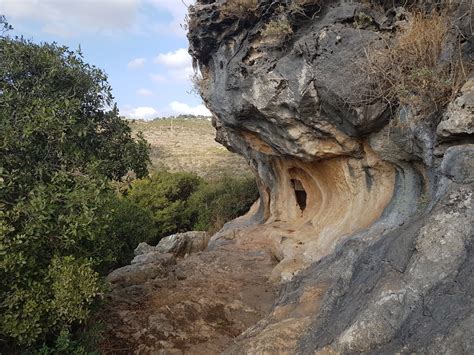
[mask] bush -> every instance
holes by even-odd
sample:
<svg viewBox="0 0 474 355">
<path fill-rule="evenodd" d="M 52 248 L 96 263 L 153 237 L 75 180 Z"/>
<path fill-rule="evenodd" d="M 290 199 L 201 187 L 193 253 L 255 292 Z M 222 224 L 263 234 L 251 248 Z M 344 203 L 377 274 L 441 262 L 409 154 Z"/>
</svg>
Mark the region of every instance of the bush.
<svg viewBox="0 0 474 355">
<path fill-rule="evenodd" d="M 5 37 L 0 37 L 0 201 L 0 348 L 17 352 L 34 351 L 42 343 L 45 350 L 54 343 L 64 349 L 66 339 L 58 337 L 61 331 L 72 331 L 87 320 L 94 304 L 101 296 L 104 290 L 101 275 L 110 269 L 122 255 L 127 244 L 132 244 L 128 231 L 132 226 L 120 211 L 127 208 L 117 202 L 117 197 L 108 186 L 110 179 L 119 180 L 131 170 L 138 176 L 147 176 L 148 146 L 142 137 L 133 140 L 128 124 L 121 120 L 112 99 L 111 90 L 104 73 L 83 61 L 81 54 L 55 44 L 35 44 L 25 40 Z M 133 217 L 146 224 L 141 228 L 148 233 L 145 212 L 137 211 Z M 8 30 L 4 18 L 0 17 L 0 26 Z M 125 240 L 120 243 L 116 237 L 121 237 Z"/>
<path fill-rule="evenodd" d="M 203 184 L 200 187 L 189 199 L 189 213 L 192 217 L 194 221 L 193 229 L 200 230 L 205 230 L 213 233 L 217 231 L 227 222 L 246 213 L 258 197 L 258 190 L 254 178 L 239 178 L 223 177 L 221 179 Z"/>
<path fill-rule="evenodd" d="M 193 230 L 203 230 L 213 233 L 222 227 L 225 222 L 245 214 L 258 197 L 258 191 L 254 178 L 241 178 L 223 177 L 217 180 L 206 181 L 191 173 L 181 173 L 159 172 L 146 179 L 134 181 L 122 201 L 127 207 L 121 214 L 124 219 L 118 218 L 119 222 L 125 224 L 129 232 L 121 233 L 120 239 L 124 239 L 123 235 L 135 235 L 129 245 L 129 250 L 133 250 L 139 242 L 144 241 L 153 245 L 158 243 L 160 239 L 171 234 Z M 132 217 L 135 212 L 143 217 L 143 222 L 139 222 L 137 218 Z M 149 212 L 154 224 L 154 228 L 149 227 Z M 134 206 L 139 206 L 140 210 L 133 211 Z M 114 231 L 124 227 L 114 226 Z M 140 227 L 145 231 L 140 233 Z M 133 234 L 134 228 L 138 233 Z"/>
<path fill-rule="evenodd" d="M 160 172 L 154 174 L 149 178 L 138 180 L 133 182 L 127 196 L 129 201 L 139 206 L 150 213 L 153 219 L 156 235 L 150 240 L 151 244 L 156 244 L 161 238 L 175 233 L 187 231 L 193 227 L 187 208 L 187 202 L 189 198 L 199 187 L 203 180 L 196 175 L 189 173 L 180 173 Z"/>
<path fill-rule="evenodd" d="M 119 117 L 106 76 L 102 71 L 84 62 L 80 53 L 71 51 L 64 47 L 53 44 L 36 44 L 20 39 L 0 38 L 0 132 L 2 144 L 0 148 L 0 172 L 5 182 L 1 197 L 13 203 L 20 195 L 26 194 L 37 181 L 47 181 L 58 171 L 73 171 L 102 176 L 119 180 L 132 169 L 139 177 L 147 176 L 148 145 L 142 137 L 132 138 L 130 127 Z"/>
<path fill-rule="evenodd" d="M 114 236 L 119 245 L 119 250 L 117 256 L 117 264 L 120 265 L 128 264 L 133 258 L 133 251 L 141 241 L 150 244 L 155 244 L 159 238 L 157 230 L 154 223 L 153 215 L 150 210 L 146 209 L 131 201 L 126 197 L 119 196 L 112 201 L 112 205 L 109 207 L 112 215 L 112 219 L 110 223 L 110 231 Z"/>
<path fill-rule="evenodd" d="M 90 307 L 96 298 L 102 294 L 103 288 L 100 277 L 96 270 L 105 270 L 113 264 L 117 252 L 115 240 L 110 235 L 108 227 L 110 220 L 110 215 L 108 211 L 113 195 L 103 182 L 96 182 L 84 176 L 72 176 L 62 173 L 57 173 L 49 184 L 39 184 L 24 198 L 12 207 L 0 214 L 0 333 L 21 346 L 29 346 L 55 332 L 86 320 L 90 311 Z"/>
</svg>

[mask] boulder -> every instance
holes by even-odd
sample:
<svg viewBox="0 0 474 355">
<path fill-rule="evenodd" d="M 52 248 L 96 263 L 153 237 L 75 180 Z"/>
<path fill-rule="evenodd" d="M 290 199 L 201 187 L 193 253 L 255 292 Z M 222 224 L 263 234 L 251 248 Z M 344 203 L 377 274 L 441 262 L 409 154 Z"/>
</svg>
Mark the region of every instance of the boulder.
<svg viewBox="0 0 474 355">
<path fill-rule="evenodd" d="M 209 235 L 205 232 L 197 231 L 189 231 L 191 232 L 179 233 L 163 238 L 156 247 L 159 252 L 166 253 L 171 253 L 177 257 L 183 257 L 187 255 L 205 250 L 208 244 L 209 239 Z"/>
<path fill-rule="evenodd" d="M 134 254 L 135 256 L 139 256 L 138 255 L 150 253 L 156 251 L 155 247 L 151 246 L 144 242 L 140 243 L 139 244 L 136 248 L 135 247 Z"/>
<path fill-rule="evenodd" d="M 158 278 L 166 277 L 168 273 L 168 268 L 176 264 L 176 258 L 171 254 L 165 254 L 158 252 L 154 252 L 136 256 L 131 264 L 115 270 L 108 275 L 106 279 L 113 287 L 129 287 L 129 286 L 142 284 L 150 280 Z"/>
</svg>

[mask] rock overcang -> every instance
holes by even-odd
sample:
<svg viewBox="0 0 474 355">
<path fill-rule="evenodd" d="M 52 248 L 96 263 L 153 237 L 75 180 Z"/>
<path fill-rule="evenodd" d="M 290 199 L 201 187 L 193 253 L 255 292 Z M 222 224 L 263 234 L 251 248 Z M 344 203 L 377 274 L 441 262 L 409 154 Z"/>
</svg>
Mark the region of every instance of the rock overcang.
<svg viewBox="0 0 474 355">
<path fill-rule="evenodd" d="M 392 104 L 383 99 L 357 100 L 358 94 L 364 95 L 371 82 L 358 65 L 365 58 L 364 51 L 393 45 L 398 33 L 409 25 L 416 4 L 436 8 L 431 2 L 381 3 L 352 1 L 303 2 L 297 13 L 288 12 L 290 2 L 261 1 L 246 17 L 230 16 L 221 12 L 224 1 L 202 0 L 190 7 L 188 39 L 195 66 L 202 74 L 201 95 L 212 112 L 217 141 L 246 158 L 256 177 L 261 197 L 248 214 L 231 222 L 210 239 L 208 248 L 166 267 L 180 270 L 175 278 L 158 273 L 138 288 L 148 294 L 143 300 L 164 298 L 155 312 L 169 330 L 147 330 L 135 339 L 141 354 L 156 350 L 195 353 L 261 354 L 266 353 L 336 354 L 410 352 L 468 354 L 474 352 L 472 240 L 474 166 L 473 37 L 466 18 L 473 15 L 466 1 L 443 11 L 452 24 L 443 55 L 446 59 L 456 51 L 464 55 L 466 76 L 462 87 L 448 105 L 428 117 L 408 104 Z M 283 17 L 292 27 L 291 35 L 267 39 L 261 34 L 267 23 Z M 183 330 L 171 321 L 165 307 L 172 307 L 184 321 Z M 211 319 L 205 303 L 224 310 Z M 199 319 L 200 329 L 188 326 L 192 320 Z M 144 340 L 145 334 L 160 340 Z M 193 271 L 203 269 L 205 277 Z M 207 295 L 200 282 L 210 289 Z M 189 306 L 194 311 L 178 311 Z M 166 288 L 175 282 L 177 289 Z M 167 257 L 159 256 L 161 265 Z"/>
<path fill-rule="evenodd" d="M 257 20 L 234 19 L 232 27 L 229 19 L 219 13 L 220 1 L 201 1 L 191 10 L 190 51 L 206 80 L 202 95 L 214 118 L 218 141 L 247 158 L 258 179 L 261 193 L 259 219 L 261 233 L 269 238 L 279 263 L 271 274 L 272 280 L 285 283 L 272 313 L 241 337 L 238 345 L 230 348 L 229 352 L 244 353 L 314 351 L 324 353 L 369 352 L 398 342 L 399 350 L 431 351 L 416 342 L 403 344 L 397 336 L 405 330 L 405 321 L 433 288 L 459 272 L 472 236 L 472 211 L 469 207 L 455 217 L 448 212 L 445 200 L 449 194 L 461 194 L 465 204 L 470 201 L 472 182 L 462 179 L 469 187 L 458 188 L 456 176 L 466 176 L 473 165 L 471 151 L 473 119 L 472 78 L 468 79 L 455 100 L 447 108 L 439 125 L 427 124 L 409 107 L 401 105 L 397 108 L 381 100 L 357 101 L 355 94 L 372 85 L 356 66 L 364 57 L 364 51 L 393 43 L 396 31 L 401 31 L 410 19 L 410 8 L 383 9 L 360 2 L 329 1 L 318 5 L 317 15 L 297 20 L 286 14 L 293 26 L 291 38 L 270 42 L 263 38 L 262 29 L 280 13 L 271 1 L 259 2 Z M 338 321 L 346 326 L 333 331 L 332 339 L 323 341 L 314 336 L 325 327 L 320 319 L 337 319 L 336 308 L 331 304 L 361 285 L 351 284 L 351 278 L 360 278 L 365 270 L 353 271 L 363 250 L 370 250 L 374 245 L 391 243 L 390 238 L 407 239 L 409 233 L 412 243 L 398 251 L 406 265 L 401 266 L 402 277 L 393 277 L 381 258 L 375 267 L 384 270 L 378 277 L 380 286 L 366 292 L 369 303 Z M 436 144 L 444 141 L 457 145 L 463 157 L 455 163 L 447 145 Z M 472 16 L 467 5 L 461 3 L 450 19 Z M 442 222 L 444 218 L 460 218 L 466 225 L 458 228 Z M 472 32 L 461 50 L 472 60 Z M 423 242 L 432 228 L 444 231 L 427 244 Z M 336 273 L 337 267 L 318 263 L 332 259 L 334 263 L 345 263 L 347 268 Z M 361 244 L 355 255 L 344 256 L 354 240 Z M 456 166 L 456 172 L 446 178 L 440 165 Z M 324 275 L 320 280 L 303 272 L 308 267 Z M 443 268 L 439 253 L 444 254 L 451 271 L 435 271 Z M 300 292 L 298 301 L 288 305 L 288 293 Z M 461 22 L 454 24 L 460 32 L 469 33 Z M 346 283 L 344 293 L 335 281 L 344 279 Z M 312 303 L 312 311 L 303 312 L 310 298 Z M 400 226 L 422 225 L 401 232 Z M 370 24 L 354 26 L 362 18 Z M 442 236 L 443 232 L 454 238 L 448 242 Z M 437 250 L 436 243 L 442 243 L 446 250 Z M 473 336 L 461 327 L 465 333 L 457 338 Z M 203 45 L 202 38 L 206 38 L 213 45 Z M 426 283 L 422 286 L 416 281 L 424 278 Z M 360 294 L 351 294 L 355 303 Z M 292 341 L 277 342 L 278 337 Z M 430 267 L 422 266 L 430 258 Z M 219 234 L 212 241 L 218 244 Z M 300 286 L 306 281 L 311 287 Z"/>
</svg>

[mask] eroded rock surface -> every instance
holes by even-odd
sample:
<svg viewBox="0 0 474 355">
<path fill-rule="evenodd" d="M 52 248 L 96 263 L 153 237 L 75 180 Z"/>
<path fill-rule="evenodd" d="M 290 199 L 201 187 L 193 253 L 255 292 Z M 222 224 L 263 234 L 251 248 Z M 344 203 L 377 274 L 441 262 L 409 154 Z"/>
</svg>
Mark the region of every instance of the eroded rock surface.
<svg viewBox="0 0 474 355">
<path fill-rule="evenodd" d="M 402 31 L 413 14 L 410 6 L 418 3 L 436 7 L 430 2 L 392 2 L 340 1 L 318 2 L 288 16 L 280 11 L 292 2 L 263 0 L 247 17 L 223 16 L 221 0 L 202 0 L 190 8 L 190 53 L 203 76 L 201 93 L 214 118 L 218 141 L 247 159 L 256 176 L 261 198 L 247 215 L 227 224 L 224 229 L 212 237 L 206 250 L 186 257 L 157 275 L 112 293 L 112 299 L 131 300 L 127 292 L 141 292 L 134 310 L 127 310 L 125 319 L 113 306 L 116 338 L 138 353 L 168 352 L 250 354 L 323 354 L 384 353 L 473 354 L 473 225 L 474 143 L 472 135 L 472 77 L 473 39 L 469 20 L 469 4 L 462 2 L 449 14 L 453 26 L 441 57 L 446 58 L 456 53 L 466 59 L 464 85 L 448 105 L 428 117 L 408 104 L 389 105 L 386 99 L 361 100 L 360 95 L 373 85 L 357 64 L 369 49 L 391 46 L 398 31 Z M 275 16 L 285 16 L 292 27 L 292 34 L 268 39 L 261 32 Z"/>
<path fill-rule="evenodd" d="M 249 229 L 245 231 L 233 231 L 232 236 L 218 247 L 205 251 L 192 254 L 183 259 L 177 259 L 171 254 L 165 254 L 155 251 L 139 255 L 135 259 L 134 264 L 114 271 L 107 277 L 114 287 L 107 297 L 108 308 L 102 312 L 102 318 L 108 328 L 101 348 L 104 353 L 123 354 L 214 354 L 222 352 L 240 334 L 265 316 L 270 310 L 276 295 L 276 286 L 269 282 L 269 276 L 276 263 L 266 240 L 261 238 L 258 233 Z"/>
<path fill-rule="evenodd" d="M 206 232 L 194 231 L 184 233 L 179 233 L 163 238 L 156 247 L 157 250 L 163 253 L 171 253 L 178 257 L 183 257 L 191 254 L 197 252 L 205 250 L 208 244 L 209 236 Z"/>
</svg>

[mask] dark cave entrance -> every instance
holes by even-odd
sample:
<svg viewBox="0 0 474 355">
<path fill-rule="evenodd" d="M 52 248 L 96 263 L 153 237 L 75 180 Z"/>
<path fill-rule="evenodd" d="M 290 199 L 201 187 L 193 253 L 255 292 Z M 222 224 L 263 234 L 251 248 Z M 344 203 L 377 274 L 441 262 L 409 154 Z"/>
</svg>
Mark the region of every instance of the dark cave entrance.
<svg viewBox="0 0 474 355">
<path fill-rule="evenodd" d="M 296 200 L 302 212 L 304 211 L 307 205 L 307 194 L 300 180 L 296 179 L 291 179 L 291 184 L 293 189 L 295 193 Z"/>
</svg>

